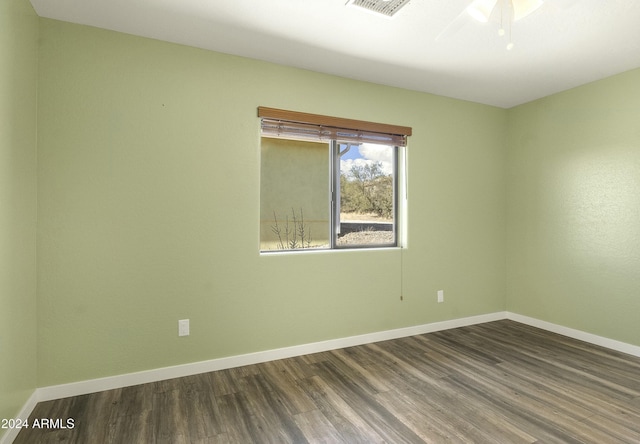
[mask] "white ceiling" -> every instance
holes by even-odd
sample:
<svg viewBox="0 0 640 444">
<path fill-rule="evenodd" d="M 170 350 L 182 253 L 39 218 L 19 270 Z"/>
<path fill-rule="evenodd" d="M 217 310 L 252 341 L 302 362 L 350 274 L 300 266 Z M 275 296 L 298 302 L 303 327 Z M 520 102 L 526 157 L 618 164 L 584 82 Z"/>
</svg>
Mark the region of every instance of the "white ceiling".
<svg viewBox="0 0 640 444">
<path fill-rule="evenodd" d="M 39 16 L 93 26 L 346 77 L 437 94 L 507 108 L 640 66 L 640 0 L 546 0 L 544 5 L 529 16 L 515 23 L 512 30 L 515 47 L 510 51 L 505 50 L 507 39 L 498 36 L 496 22 L 482 24 L 471 19 L 464 11 L 472 0 L 412 0 L 391 19 L 351 6 L 345 6 L 346 0 L 30 0 Z"/>
</svg>

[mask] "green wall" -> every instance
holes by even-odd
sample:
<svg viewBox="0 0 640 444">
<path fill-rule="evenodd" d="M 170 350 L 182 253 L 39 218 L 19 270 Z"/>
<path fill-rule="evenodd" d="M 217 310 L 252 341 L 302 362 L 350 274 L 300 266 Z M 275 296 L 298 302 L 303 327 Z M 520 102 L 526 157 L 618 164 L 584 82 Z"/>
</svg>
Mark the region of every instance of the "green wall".
<svg viewBox="0 0 640 444">
<path fill-rule="evenodd" d="M 38 242 L 39 386 L 44 386 L 101 377 L 505 310 L 505 142 L 507 111 L 501 109 L 285 67 L 42 18 L 38 102 L 38 205 L 39 235 Z M 401 250 L 259 255 L 260 145 L 258 105 L 414 127 L 408 150 L 408 249 Z M 191 319 L 191 336 L 177 337 L 177 319 Z M 445 303 L 436 304 L 436 290 L 445 289 Z"/>
<path fill-rule="evenodd" d="M 33 393 L 36 384 L 36 193 L 36 115 L 38 19 L 28 2 L 21 0 L 1 0 L 0 5 L 0 418 L 13 418 Z M 6 431 L 0 429 L 0 436 Z"/>
<path fill-rule="evenodd" d="M 640 70 L 635 70 L 517 107 L 509 111 L 508 192 L 508 233 L 507 310 L 640 346 Z"/>
</svg>

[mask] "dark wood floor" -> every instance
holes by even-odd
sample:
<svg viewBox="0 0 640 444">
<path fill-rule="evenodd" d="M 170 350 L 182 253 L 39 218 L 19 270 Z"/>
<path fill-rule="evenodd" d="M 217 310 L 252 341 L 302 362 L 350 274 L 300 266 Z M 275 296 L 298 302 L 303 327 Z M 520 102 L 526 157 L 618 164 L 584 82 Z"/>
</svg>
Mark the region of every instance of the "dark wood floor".
<svg viewBox="0 0 640 444">
<path fill-rule="evenodd" d="M 74 429 L 23 429 L 14 443 L 306 443 L 447 443 L 640 443 L 640 359 L 598 347 L 510 321 L 499 321 L 478 325 L 171 380 L 42 403 L 38 404 L 30 418 L 74 419 Z"/>
</svg>

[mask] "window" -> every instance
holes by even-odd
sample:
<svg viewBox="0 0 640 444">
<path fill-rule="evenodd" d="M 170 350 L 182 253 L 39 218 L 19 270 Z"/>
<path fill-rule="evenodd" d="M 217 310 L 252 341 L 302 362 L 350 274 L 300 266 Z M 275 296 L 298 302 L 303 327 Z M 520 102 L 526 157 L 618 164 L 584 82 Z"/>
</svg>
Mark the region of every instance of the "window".
<svg viewBox="0 0 640 444">
<path fill-rule="evenodd" d="M 261 201 L 260 248 L 261 252 L 306 249 L 332 249 L 382 247 L 394 247 L 398 245 L 399 183 L 401 150 L 406 144 L 406 137 L 411 134 L 411 128 L 336 118 L 260 107 L 258 114 L 261 119 L 261 160 L 260 197 Z"/>
</svg>

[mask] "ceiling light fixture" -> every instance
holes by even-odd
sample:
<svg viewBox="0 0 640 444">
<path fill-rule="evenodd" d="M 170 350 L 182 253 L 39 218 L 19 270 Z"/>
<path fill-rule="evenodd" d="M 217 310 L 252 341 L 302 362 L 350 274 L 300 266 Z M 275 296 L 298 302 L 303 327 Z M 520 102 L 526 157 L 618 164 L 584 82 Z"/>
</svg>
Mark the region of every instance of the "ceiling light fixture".
<svg viewBox="0 0 640 444">
<path fill-rule="evenodd" d="M 501 37 L 508 33 L 509 41 L 506 47 L 510 51 L 514 45 L 511 38 L 511 33 L 512 23 L 517 21 L 529 15 L 542 6 L 544 0 L 474 0 L 472 4 L 468 6 L 466 10 L 469 15 L 476 20 L 484 23 L 488 22 L 493 14 L 499 14 L 500 26 L 498 33 Z"/>
</svg>

